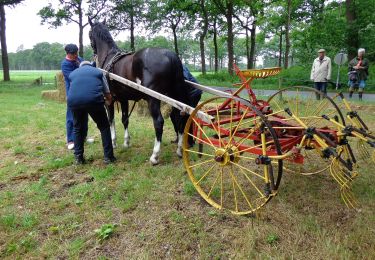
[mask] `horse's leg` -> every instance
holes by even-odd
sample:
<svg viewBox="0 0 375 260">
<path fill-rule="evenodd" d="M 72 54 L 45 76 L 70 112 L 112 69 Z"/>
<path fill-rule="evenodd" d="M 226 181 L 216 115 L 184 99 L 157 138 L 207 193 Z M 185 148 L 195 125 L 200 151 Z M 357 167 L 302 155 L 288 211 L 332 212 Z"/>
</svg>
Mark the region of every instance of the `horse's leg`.
<svg viewBox="0 0 375 260">
<path fill-rule="evenodd" d="M 127 99 L 126 101 L 122 102 L 121 101 L 122 118 L 122 122 L 124 126 L 124 141 L 123 145 L 126 149 L 127 148 L 130 146 L 130 136 L 128 130 L 129 120 L 128 105 L 129 103 Z"/>
<path fill-rule="evenodd" d="M 180 111 L 173 107 L 171 112 L 170 117 L 171 120 L 176 134 L 176 138 L 175 139 L 170 142 L 172 143 L 178 143 L 178 128 L 179 130 L 178 121 L 178 115 L 180 112 Z"/>
<path fill-rule="evenodd" d="M 178 133 L 178 143 L 177 150 L 176 152 L 179 157 L 182 158 L 182 150 L 183 138 L 184 130 L 186 123 L 188 119 L 188 116 L 184 115 L 180 115 L 180 113 L 178 113 L 178 121 L 179 123 L 178 128 L 179 126 Z"/>
<path fill-rule="evenodd" d="M 115 127 L 114 110 L 114 101 L 113 103 L 108 106 L 107 105 L 107 110 L 109 122 L 110 124 L 111 136 L 113 148 L 116 148 L 116 134 Z"/>
<path fill-rule="evenodd" d="M 150 158 L 151 165 L 155 165 L 159 163 L 159 158 L 160 154 L 162 137 L 164 121 L 160 109 L 160 100 L 155 99 L 151 97 L 148 101 L 149 109 L 151 115 L 153 119 L 153 122 L 156 136 L 153 151 L 153 153 Z"/>
</svg>

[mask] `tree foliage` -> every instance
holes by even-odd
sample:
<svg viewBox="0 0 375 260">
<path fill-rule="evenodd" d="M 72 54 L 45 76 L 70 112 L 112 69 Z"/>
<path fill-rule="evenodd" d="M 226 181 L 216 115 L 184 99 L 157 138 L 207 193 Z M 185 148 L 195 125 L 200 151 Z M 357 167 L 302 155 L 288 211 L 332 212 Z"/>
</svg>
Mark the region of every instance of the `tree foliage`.
<svg viewBox="0 0 375 260">
<path fill-rule="evenodd" d="M 225 67 L 231 72 L 233 62 L 248 68 L 255 66 L 280 66 L 309 65 L 320 47 L 326 49 L 328 56 L 332 57 L 341 50 L 355 56 L 358 47 L 362 47 L 367 50 L 366 54 L 370 61 L 375 61 L 375 0 L 369 0 L 255 0 L 148 0 L 55 0 L 38 12 L 43 22 L 53 27 L 58 26 L 65 22 L 74 22 L 83 28 L 86 24 L 87 16 L 99 20 L 106 19 L 110 29 L 115 33 L 126 31 L 130 37 L 120 42 L 120 47 L 130 51 L 150 46 L 156 46 L 174 49 L 184 63 L 196 70 L 205 71 L 219 69 Z M 46 59 L 43 64 L 51 64 Z M 84 50 L 83 42 L 79 49 Z M 85 50 L 90 51 L 89 47 Z"/>
</svg>

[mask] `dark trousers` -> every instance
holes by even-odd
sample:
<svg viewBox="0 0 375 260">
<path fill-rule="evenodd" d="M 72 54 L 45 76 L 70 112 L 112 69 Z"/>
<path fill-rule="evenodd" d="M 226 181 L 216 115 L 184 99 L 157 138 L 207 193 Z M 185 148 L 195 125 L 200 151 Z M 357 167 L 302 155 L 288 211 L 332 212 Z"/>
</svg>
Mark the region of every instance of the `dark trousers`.
<svg viewBox="0 0 375 260">
<path fill-rule="evenodd" d="M 72 109 L 73 119 L 74 144 L 74 153 L 76 157 L 82 157 L 84 153 L 85 129 L 85 124 L 88 113 L 96 124 L 101 133 L 101 136 L 104 153 L 104 157 L 109 158 L 113 158 L 113 148 L 111 138 L 110 127 L 106 112 L 104 105 L 98 104 L 98 105 L 76 109 Z"/>
<path fill-rule="evenodd" d="M 314 82 L 315 89 L 317 89 L 319 91 L 324 92 L 322 93 L 327 94 L 327 82 Z M 316 99 L 319 100 L 320 100 L 321 96 L 320 98 L 321 95 L 317 93 L 316 94 Z"/>
</svg>

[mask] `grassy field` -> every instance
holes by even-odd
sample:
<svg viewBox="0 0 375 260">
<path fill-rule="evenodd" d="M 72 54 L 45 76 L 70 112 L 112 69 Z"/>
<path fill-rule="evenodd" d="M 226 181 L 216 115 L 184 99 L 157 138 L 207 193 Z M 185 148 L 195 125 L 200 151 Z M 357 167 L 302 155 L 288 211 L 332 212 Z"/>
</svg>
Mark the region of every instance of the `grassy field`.
<svg viewBox="0 0 375 260">
<path fill-rule="evenodd" d="M 95 136 L 95 143 L 85 145 L 88 164 L 81 166 L 73 166 L 73 154 L 65 148 L 65 104 L 42 100 L 40 92 L 52 86 L 33 86 L 31 82 L 41 74 L 40 72 L 12 74 L 12 83 L 0 82 L 0 198 L 0 259 L 112 259 L 125 258 L 148 259 L 155 258 L 234 259 L 375 259 L 375 195 L 374 166 L 368 163 L 361 163 L 360 176 L 354 181 L 354 191 L 361 205 L 358 211 L 347 209 L 341 199 L 337 185 L 327 173 L 311 176 L 301 176 L 294 174 L 284 174 L 278 195 L 263 208 L 256 217 L 240 217 L 214 209 L 203 201 L 194 189 L 187 176 L 182 162 L 175 154 L 176 145 L 169 142 L 175 137 L 170 120 L 166 120 L 160 165 L 152 167 L 148 161 L 152 151 L 154 136 L 151 118 L 143 117 L 134 114 L 130 120 L 131 147 L 127 149 L 118 148 L 114 151 L 119 162 L 109 166 L 104 165 L 99 132 L 91 121 L 89 128 L 89 136 Z M 375 129 L 375 105 L 356 103 L 356 108 L 362 111 L 367 122 Z M 123 141 L 123 130 L 118 126 L 119 144 Z M 53 83 L 53 74 L 42 74 Z M 120 119 L 117 113 L 117 125 L 120 126 Z"/>
</svg>

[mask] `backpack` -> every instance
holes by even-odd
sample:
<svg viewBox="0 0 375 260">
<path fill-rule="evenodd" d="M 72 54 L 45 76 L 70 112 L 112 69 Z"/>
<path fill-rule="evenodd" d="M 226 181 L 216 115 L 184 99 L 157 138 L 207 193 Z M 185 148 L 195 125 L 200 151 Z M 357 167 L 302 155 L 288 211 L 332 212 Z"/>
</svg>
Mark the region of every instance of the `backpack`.
<svg viewBox="0 0 375 260">
<path fill-rule="evenodd" d="M 357 71 L 353 70 L 355 71 L 350 71 L 348 74 L 349 78 L 349 82 L 350 81 L 354 83 L 357 83 L 359 80 L 358 76 L 359 76 Z"/>
</svg>

